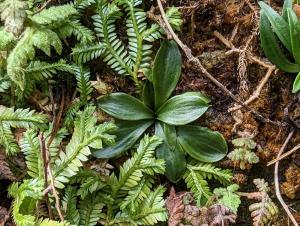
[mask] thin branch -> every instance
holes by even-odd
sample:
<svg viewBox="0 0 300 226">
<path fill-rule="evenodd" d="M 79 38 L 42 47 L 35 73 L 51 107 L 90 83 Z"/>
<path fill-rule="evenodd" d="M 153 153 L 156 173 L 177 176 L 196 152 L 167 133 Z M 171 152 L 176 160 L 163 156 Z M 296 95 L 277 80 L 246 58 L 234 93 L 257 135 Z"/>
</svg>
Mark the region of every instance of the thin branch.
<svg viewBox="0 0 300 226">
<path fill-rule="evenodd" d="M 171 35 L 172 37 L 184 52 L 190 62 L 192 62 L 197 69 L 199 70 L 209 79 L 217 86 L 222 90 L 236 102 L 238 103 L 250 112 L 257 118 L 263 122 L 272 124 L 278 126 L 283 126 L 285 125 L 279 122 L 270 120 L 271 119 L 266 118 L 256 111 L 250 108 L 246 105 L 240 100 L 221 83 L 216 79 L 204 68 L 199 59 L 193 56 L 190 48 L 185 45 L 177 36 L 169 23 L 162 5 L 161 0 L 157 0 L 157 3 L 165 26 L 161 26 L 166 32 L 166 33 Z"/>
<path fill-rule="evenodd" d="M 256 88 L 256 89 L 250 97 L 245 101 L 244 102 L 245 105 L 249 105 L 252 102 L 258 98 L 263 88 L 268 81 L 273 72 L 276 68 L 273 64 L 268 64 L 264 62 L 258 58 L 247 53 L 247 57 L 252 61 L 258 64 L 267 69 L 267 71 L 265 75 Z M 246 51 L 251 39 L 250 38 L 245 46 L 242 50 L 237 48 L 233 45 L 231 41 L 227 40 L 223 35 L 216 31 L 214 31 L 214 36 L 218 38 L 225 46 L 231 49 L 231 51 L 227 52 L 227 54 L 231 54 L 231 53 L 235 52 L 240 54 L 245 52 Z M 228 112 L 232 112 L 238 110 L 243 107 L 242 105 L 238 105 L 228 109 Z"/>
<path fill-rule="evenodd" d="M 35 12 L 32 14 L 34 15 L 39 13 L 47 7 L 53 0 L 48 0 L 48 1 L 44 3 L 41 7 L 42 8 L 40 8 Z"/>
<path fill-rule="evenodd" d="M 274 179 L 276 194 L 277 198 L 286 212 L 288 216 L 292 222 L 295 226 L 298 226 L 298 224 L 294 217 L 290 211 L 288 206 L 285 203 L 282 197 L 280 192 L 280 188 L 278 176 L 279 162 L 276 162 L 275 164 L 274 175 Z M 283 152 L 290 140 L 294 133 L 294 130 L 292 130 L 289 134 L 281 148 L 277 156 L 278 159 Z"/>
<path fill-rule="evenodd" d="M 289 156 L 295 152 L 300 149 L 300 144 L 298 144 L 290 150 L 279 157 L 278 157 L 275 159 L 267 163 L 267 166 L 270 166 L 283 159 L 287 157 L 288 156 Z"/>
<path fill-rule="evenodd" d="M 45 182 L 44 181 L 44 186 L 45 190 L 44 191 L 48 190 L 48 175 L 47 170 L 49 162 L 48 159 L 48 154 L 46 150 L 45 141 L 43 134 L 40 134 L 39 138 L 41 150 L 42 160 L 43 158 L 43 167 L 44 171 L 43 171 Z M 43 194 L 45 197 L 45 202 L 47 207 L 49 218 L 49 219 L 53 219 L 53 215 L 51 207 L 49 200 L 49 196 L 48 193 L 49 191 L 45 192 L 43 192 Z"/>
</svg>

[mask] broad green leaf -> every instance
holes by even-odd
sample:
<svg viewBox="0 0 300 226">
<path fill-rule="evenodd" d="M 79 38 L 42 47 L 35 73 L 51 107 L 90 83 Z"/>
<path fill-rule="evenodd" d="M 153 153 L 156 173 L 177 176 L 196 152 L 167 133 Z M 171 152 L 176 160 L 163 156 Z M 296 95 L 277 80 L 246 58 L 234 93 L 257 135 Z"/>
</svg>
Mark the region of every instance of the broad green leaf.
<svg viewBox="0 0 300 226">
<path fill-rule="evenodd" d="M 292 52 L 292 47 L 290 37 L 289 29 L 287 21 L 285 21 L 283 17 L 278 14 L 277 12 L 264 2 L 260 1 L 259 4 L 262 10 L 265 14 L 271 25 L 274 31 L 279 39 L 287 49 L 291 52 Z"/>
<path fill-rule="evenodd" d="M 164 139 L 166 143 L 172 151 L 176 148 L 177 144 L 177 132 L 175 126 L 169 125 L 165 123 L 162 123 L 156 122 L 159 123 L 163 130 L 164 134 Z"/>
<path fill-rule="evenodd" d="M 143 101 L 144 104 L 151 109 L 153 109 L 155 104 L 154 101 L 154 91 L 153 86 L 151 82 L 147 80 L 144 85 L 143 89 L 143 93 L 142 97 Z"/>
<path fill-rule="evenodd" d="M 168 100 L 165 104 L 161 106 L 157 113 L 157 117 L 159 120 L 171 125 L 184 125 L 194 121 L 206 112 L 209 106 L 208 104 L 209 100 L 199 92 L 188 92 L 183 94 L 175 96 Z"/>
<path fill-rule="evenodd" d="M 269 60 L 279 68 L 284 71 L 292 73 L 295 73 L 300 71 L 300 69 L 299 65 L 290 62 L 286 57 L 282 51 L 274 34 L 269 21 L 264 11 L 265 10 L 261 10 L 260 25 L 260 33 L 261 45 L 263 49 L 265 54 Z"/>
<path fill-rule="evenodd" d="M 287 9 L 289 26 L 291 40 L 292 48 L 292 52 L 296 62 L 298 63 L 296 64 L 300 64 L 300 44 L 299 40 L 300 36 L 300 33 L 298 33 L 299 30 L 295 27 L 297 27 L 296 24 L 299 23 L 296 15 L 292 9 Z"/>
<path fill-rule="evenodd" d="M 118 119 L 125 120 L 133 120 L 152 119 L 153 117 L 153 112 L 147 107 L 141 101 L 136 98 L 129 95 L 125 93 L 112 93 L 112 94 L 105 96 L 101 97 L 98 101 L 98 106 L 104 111 L 110 115 Z"/>
<path fill-rule="evenodd" d="M 295 93 L 299 91 L 300 89 L 300 71 L 297 75 L 296 79 L 294 80 L 292 92 Z"/>
<path fill-rule="evenodd" d="M 175 183 L 179 181 L 182 177 L 185 171 L 186 167 L 186 161 L 184 152 L 180 149 L 180 145 L 179 144 L 175 146 L 174 150 L 171 150 L 169 145 L 166 143 L 170 142 L 167 137 L 171 137 L 167 135 L 166 135 L 161 123 L 156 123 L 155 128 L 155 134 L 160 137 L 164 139 L 164 143 L 159 146 L 156 150 L 156 154 L 157 158 L 162 159 L 164 159 L 166 165 L 166 169 L 165 174 L 166 176 L 170 181 Z"/>
<path fill-rule="evenodd" d="M 93 153 L 94 156 L 98 158 L 112 158 L 118 156 L 132 147 L 140 137 L 153 123 L 153 121 L 145 120 L 142 120 L 138 121 L 121 121 L 116 124 L 119 128 L 115 134 L 117 138 L 116 139 L 116 143 L 114 146 L 110 146 L 99 150 L 94 152 Z"/>
<path fill-rule="evenodd" d="M 288 21 L 287 9 L 292 9 L 292 0 L 285 0 L 283 5 L 282 12 L 282 16 L 286 22 L 287 21 Z"/>
<path fill-rule="evenodd" d="M 182 65 L 181 55 L 177 45 L 175 41 L 164 41 L 161 46 L 155 58 L 153 70 L 153 83 L 155 95 L 155 108 L 158 109 L 170 96 L 174 90 L 179 80 L 181 72 L 181 63 Z"/>
<path fill-rule="evenodd" d="M 200 161 L 207 162 L 215 162 L 220 160 L 225 157 L 228 150 L 227 144 L 225 140 L 222 135 L 218 132 L 213 131 L 207 128 L 198 126 L 187 125 L 185 126 L 181 126 L 177 128 L 177 136 L 178 141 L 182 147 L 182 149 L 186 152 L 192 157 Z"/>
</svg>

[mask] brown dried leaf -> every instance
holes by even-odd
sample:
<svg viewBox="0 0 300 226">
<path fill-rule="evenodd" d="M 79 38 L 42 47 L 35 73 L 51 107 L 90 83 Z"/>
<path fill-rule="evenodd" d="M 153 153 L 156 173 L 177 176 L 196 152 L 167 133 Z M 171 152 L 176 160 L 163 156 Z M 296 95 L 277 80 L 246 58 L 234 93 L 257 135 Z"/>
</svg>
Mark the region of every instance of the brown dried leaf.
<svg viewBox="0 0 300 226">
<path fill-rule="evenodd" d="M 178 226 L 181 222 L 184 216 L 184 212 L 185 208 L 182 198 L 184 195 L 184 193 L 177 195 L 173 186 L 170 191 L 170 193 L 166 200 L 166 207 L 168 211 L 169 215 L 168 224 L 170 226 Z"/>
</svg>

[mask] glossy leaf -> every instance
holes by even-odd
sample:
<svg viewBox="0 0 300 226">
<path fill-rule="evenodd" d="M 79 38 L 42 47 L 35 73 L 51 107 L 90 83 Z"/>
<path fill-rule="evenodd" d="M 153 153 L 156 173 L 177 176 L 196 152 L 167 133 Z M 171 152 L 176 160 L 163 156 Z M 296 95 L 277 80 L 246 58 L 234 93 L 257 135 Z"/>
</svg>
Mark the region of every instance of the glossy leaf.
<svg viewBox="0 0 300 226">
<path fill-rule="evenodd" d="M 181 72 L 181 63 L 182 65 L 181 55 L 178 47 L 175 41 L 164 41 L 161 46 L 155 58 L 153 70 L 153 83 L 155 95 L 155 108 L 158 109 L 170 96 L 174 90 L 179 80 Z"/>
<path fill-rule="evenodd" d="M 199 92 L 188 92 L 183 94 L 175 96 L 170 99 L 159 109 L 157 113 L 157 117 L 159 120 L 171 125 L 184 125 L 194 121 L 206 112 L 209 106 L 208 104 L 209 100 Z"/>
<path fill-rule="evenodd" d="M 287 9 L 292 9 L 292 0 L 285 0 L 283 5 L 282 12 L 282 16 L 286 22 L 287 21 L 288 21 Z"/>
<path fill-rule="evenodd" d="M 98 106 L 104 111 L 110 115 L 118 119 L 125 120 L 133 120 L 152 119 L 153 117 L 153 112 L 147 107 L 139 100 L 125 93 L 112 93 L 112 94 L 105 96 L 101 97 L 98 101 Z"/>
<path fill-rule="evenodd" d="M 170 181 L 175 183 L 179 181 L 182 177 L 185 171 L 186 167 L 186 161 L 184 152 L 180 149 L 180 145 L 176 145 L 173 151 L 168 144 L 169 143 L 173 143 L 173 141 L 168 140 L 169 138 L 174 136 L 165 135 L 166 131 L 167 130 L 164 130 L 161 123 L 156 123 L 155 130 L 155 134 L 160 137 L 164 139 L 164 143 L 159 146 L 156 150 L 156 154 L 157 158 L 162 159 L 164 159 L 166 165 L 166 169 L 165 174 L 166 176 Z"/>
<path fill-rule="evenodd" d="M 265 10 L 261 10 L 260 25 L 260 34 L 261 44 L 265 54 L 269 60 L 279 68 L 284 71 L 293 73 L 298 72 L 300 71 L 300 69 L 299 65 L 290 62 L 286 57 L 282 51 L 275 36 L 271 27 L 271 25 L 264 11 Z"/>
<path fill-rule="evenodd" d="M 300 72 L 299 72 L 295 80 L 294 80 L 292 92 L 295 93 L 299 91 L 300 89 Z"/>
<path fill-rule="evenodd" d="M 94 156 L 98 158 L 112 158 L 118 156 L 132 147 L 140 137 L 153 123 L 153 121 L 146 120 L 142 120 L 140 121 L 121 121 L 117 123 L 118 128 L 119 128 L 115 134 L 117 138 L 116 139 L 116 143 L 114 146 L 110 146 L 99 150 L 94 152 L 93 153 Z"/>
<path fill-rule="evenodd" d="M 287 49 L 291 52 L 292 52 L 292 47 L 290 37 L 289 29 L 287 21 L 285 21 L 283 17 L 278 14 L 275 10 L 264 2 L 260 1 L 259 4 L 262 10 L 269 21 L 274 31 L 279 39 Z"/>
<path fill-rule="evenodd" d="M 218 132 L 213 131 L 207 128 L 198 126 L 186 125 L 188 126 L 181 126 L 177 128 L 177 136 L 178 141 L 182 147 L 182 149 L 186 152 L 192 157 L 200 161 L 207 162 L 215 162 L 220 160 L 225 157 L 228 150 L 227 144 L 225 140 L 222 135 Z"/>
<path fill-rule="evenodd" d="M 151 109 L 153 109 L 155 104 L 154 101 L 154 91 L 153 86 L 151 82 L 147 80 L 144 85 L 143 90 L 142 96 L 143 102 L 145 105 Z"/>
<path fill-rule="evenodd" d="M 177 145 L 177 132 L 175 126 L 169 125 L 165 123 L 162 123 L 156 122 L 159 123 L 162 128 L 164 133 L 164 137 L 165 141 L 168 146 L 172 151 L 175 150 L 175 149 Z"/>
<path fill-rule="evenodd" d="M 296 15 L 292 9 L 287 9 L 289 26 L 291 40 L 292 46 L 292 52 L 296 62 L 298 63 L 296 64 L 300 64 L 300 44 L 299 39 L 300 35 L 298 32 L 299 27 L 296 26 L 297 22 L 298 24 L 298 19 Z"/>
</svg>

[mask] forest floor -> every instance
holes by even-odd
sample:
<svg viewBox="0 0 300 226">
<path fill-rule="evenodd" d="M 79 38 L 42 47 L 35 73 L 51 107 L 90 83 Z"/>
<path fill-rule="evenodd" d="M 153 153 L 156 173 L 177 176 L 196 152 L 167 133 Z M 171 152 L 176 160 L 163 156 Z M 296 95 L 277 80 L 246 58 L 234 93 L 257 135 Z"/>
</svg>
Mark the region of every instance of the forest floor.
<svg viewBox="0 0 300 226">
<path fill-rule="evenodd" d="M 260 113 L 265 117 L 274 121 L 286 122 L 287 126 L 283 127 L 264 122 L 256 117 L 245 108 L 233 109 L 238 105 L 225 93 L 204 76 L 199 70 L 194 70 L 189 64 L 188 60 L 185 61 L 182 80 L 177 91 L 181 92 L 185 90 L 202 90 L 211 97 L 213 106 L 201 121 L 201 125 L 205 125 L 222 133 L 228 141 L 238 137 L 251 137 L 258 143 L 257 153 L 261 161 L 248 170 L 243 172 L 235 169 L 237 181 L 241 186 L 241 191 L 250 191 L 254 189 L 253 178 L 265 178 L 271 186 L 272 196 L 276 200 L 274 184 L 274 165 L 267 166 L 268 162 L 276 158 L 280 148 L 291 130 L 296 130 L 286 149 L 289 150 L 299 143 L 300 135 L 297 131 L 299 121 L 299 95 L 291 95 L 290 88 L 294 77 L 272 69 L 270 77 L 267 73 L 269 68 L 264 65 L 267 61 L 262 52 L 259 40 L 259 8 L 257 2 L 246 0 L 228 0 L 178 1 L 170 3 L 182 8 L 184 19 L 184 30 L 180 38 L 192 51 L 194 56 L 198 57 L 209 72 L 228 89 L 243 101 L 248 100 L 260 87 L 264 79 L 269 76 L 260 92 L 257 99 L 251 102 L 248 106 Z M 282 183 L 289 176 L 286 170 L 290 167 L 300 167 L 300 154 L 296 154 L 280 161 L 279 168 L 279 179 Z M 252 225 L 249 213 L 247 200 L 243 198 L 242 207 L 239 208 L 237 225 Z M 283 197 L 300 223 L 300 193 L 293 199 Z M 289 225 L 289 219 L 281 207 L 281 216 L 277 223 L 279 225 Z M 270 1 L 272 6 L 278 9 L 282 1 Z M 228 161 L 224 160 L 220 165 L 226 166 Z"/>
<path fill-rule="evenodd" d="M 180 40 L 190 48 L 194 56 L 198 58 L 209 73 L 242 101 L 247 101 L 258 90 L 257 98 L 248 104 L 249 108 L 258 112 L 265 118 L 283 124 L 280 126 L 265 122 L 237 103 L 223 91 L 209 80 L 203 73 L 192 66 L 186 57 L 183 57 L 184 61 L 182 79 L 176 90 L 177 94 L 186 91 L 202 91 L 212 99 L 212 107 L 197 123 L 222 133 L 229 144 L 232 139 L 239 137 L 246 137 L 251 138 L 256 142 L 258 147 L 256 152 L 260 159 L 259 163 L 252 166 L 245 170 L 241 170 L 235 167 L 226 159 L 218 163 L 219 166 L 233 168 L 235 181 L 240 185 L 240 192 L 255 191 L 254 178 L 264 178 L 269 184 L 271 188 L 271 197 L 280 208 L 280 216 L 275 225 L 290 225 L 289 219 L 276 197 L 274 183 L 274 165 L 267 166 L 268 162 L 275 159 L 282 145 L 291 131 L 295 130 L 294 134 L 285 150 L 290 150 L 300 142 L 300 134 L 298 130 L 300 126 L 299 95 L 290 92 L 294 77 L 273 68 L 264 56 L 259 41 L 259 8 L 256 2 L 248 0 L 171 0 L 166 3 L 180 8 L 183 15 L 184 22 L 183 29 L 179 36 Z M 92 73 L 105 81 L 113 91 L 119 91 L 134 92 L 130 82 L 117 76 L 106 76 L 110 71 L 102 70 L 102 66 L 95 61 L 91 61 Z M 300 168 L 300 154 L 295 153 L 279 161 L 279 182 L 283 182 L 289 177 L 287 169 L 291 167 Z M 296 218 L 300 224 L 300 183 L 295 189 L 295 197 L 290 199 L 283 195 L 284 200 Z M 242 198 L 242 203 L 238 213 L 237 225 L 245 226 L 253 224 L 248 209 L 250 203 L 246 198 Z M 7 197 L 6 188 L 10 181 L 2 180 L 0 190 L 0 205 L 9 208 L 10 200 L 2 197 Z M 272 7 L 279 8 L 282 3 L 278 0 L 271 2 Z M 168 182 L 164 182 L 170 187 L 175 185 Z M 176 191 L 183 189 L 177 184 Z M 228 150 L 233 150 L 231 145 Z"/>
</svg>

